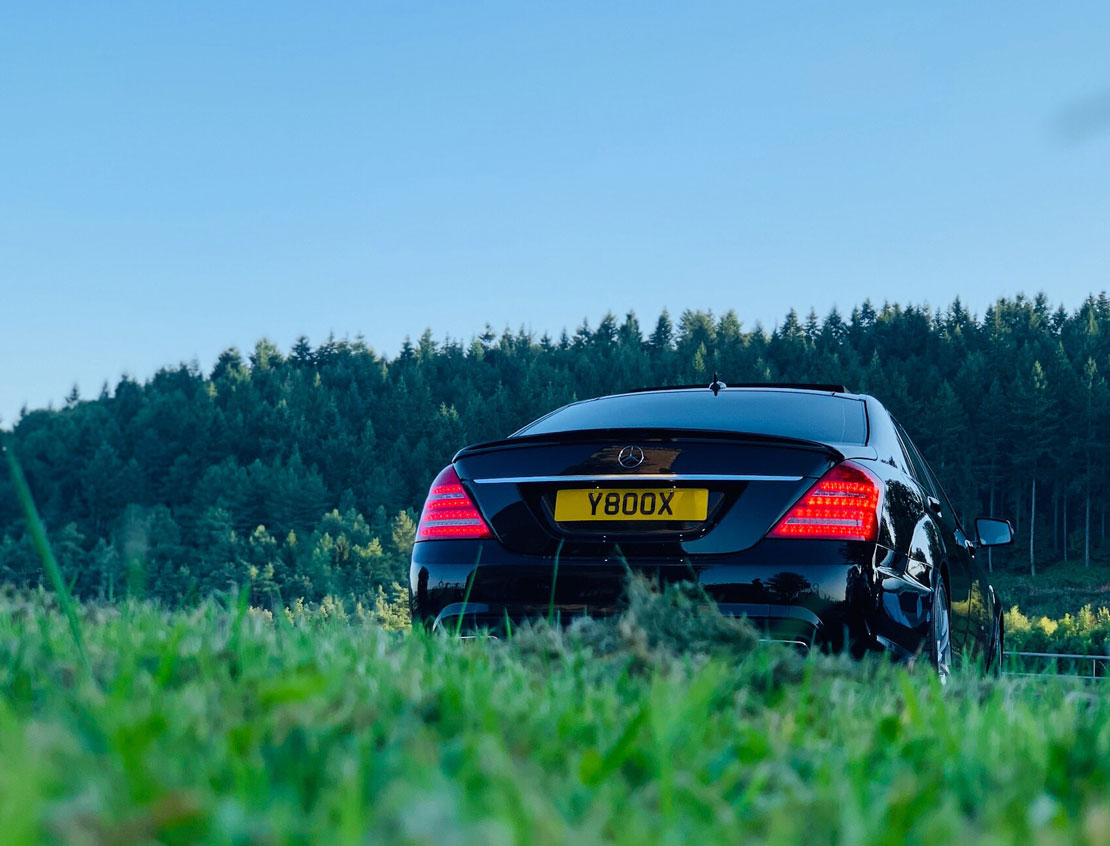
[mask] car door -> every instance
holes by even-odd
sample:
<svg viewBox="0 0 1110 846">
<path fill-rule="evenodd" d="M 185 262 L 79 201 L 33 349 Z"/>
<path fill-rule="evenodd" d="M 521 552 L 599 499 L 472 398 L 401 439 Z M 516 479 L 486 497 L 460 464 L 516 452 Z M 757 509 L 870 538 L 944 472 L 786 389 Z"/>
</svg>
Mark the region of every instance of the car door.
<svg viewBox="0 0 1110 846">
<path fill-rule="evenodd" d="M 948 520 L 947 525 L 955 541 L 955 552 L 961 560 L 965 561 L 968 581 L 967 632 L 967 647 L 973 651 L 985 653 L 989 647 L 993 624 L 993 612 L 986 573 L 976 555 L 974 541 L 965 532 L 954 509 L 931 469 L 926 463 L 926 470 L 942 504 L 942 509 Z"/>
<path fill-rule="evenodd" d="M 972 546 L 964 533 L 957 516 L 924 459 L 900 424 L 895 424 L 910 461 L 912 470 L 927 499 L 929 512 L 939 528 L 949 575 L 952 638 L 954 651 L 958 651 L 970 646 L 969 637 L 976 638 L 977 633 L 972 631 L 970 612 L 972 596 Z"/>
</svg>

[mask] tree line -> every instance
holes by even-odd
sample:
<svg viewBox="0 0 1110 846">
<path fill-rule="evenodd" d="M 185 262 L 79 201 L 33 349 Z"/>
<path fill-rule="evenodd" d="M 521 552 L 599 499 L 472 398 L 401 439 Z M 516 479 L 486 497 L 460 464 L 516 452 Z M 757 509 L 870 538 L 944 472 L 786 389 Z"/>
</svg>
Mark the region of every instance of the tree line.
<svg viewBox="0 0 1110 846">
<path fill-rule="evenodd" d="M 574 400 L 649 385 L 709 382 L 715 372 L 726 382 L 799 381 L 842 383 L 880 398 L 902 422 L 930 462 L 965 521 L 986 513 L 1008 516 L 1017 526 L 1019 545 L 993 557 L 994 567 L 1031 568 L 1066 557 L 1100 561 L 1105 546 L 1110 432 L 1110 298 L 1092 295 L 1073 311 L 1051 305 L 1043 295 L 1000 299 L 979 318 L 957 301 L 944 308 L 864 302 L 846 315 L 790 312 L 773 331 L 744 326 L 735 312 L 684 311 L 675 323 L 666 311 L 646 330 L 631 312 L 621 320 L 611 314 L 556 337 L 488 328 L 470 341 L 436 340 L 430 330 L 391 358 L 377 354 L 362 340 L 328 340 L 315 347 L 302 337 L 285 353 L 265 339 L 247 356 L 228 348 L 207 375 L 194 363 L 165 368 L 143 383 L 127 377 L 88 400 L 73 390 L 62 408 L 23 412 L 6 439 L 23 466 L 67 577 L 80 597 L 146 596 L 175 606 L 232 586 L 249 586 L 254 602 L 338 599 L 366 604 L 405 581 L 416 521 L 430 479 L 467 442 L 502 437 L 553 408 Z M 29 546 L 11 486 L 0 477 L 0 583 L 38 584 L 41 569 Z"/>
</svg>

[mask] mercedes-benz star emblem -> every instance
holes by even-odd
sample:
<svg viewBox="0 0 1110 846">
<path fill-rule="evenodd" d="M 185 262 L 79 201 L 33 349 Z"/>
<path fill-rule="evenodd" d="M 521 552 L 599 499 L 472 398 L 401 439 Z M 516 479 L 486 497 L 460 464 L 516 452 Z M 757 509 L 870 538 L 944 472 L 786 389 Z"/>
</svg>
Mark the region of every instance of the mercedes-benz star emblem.
<svg viewBox="0 0 1110 846">
<path fill-rule="evenodd" d="M 630 469 L 637 467 L 642 464 L 645 458 L 643 450 L 637 446 L 627 446 L 621 450 L 618 456 L 618 463 L 623 467 Z"/>
</svg>

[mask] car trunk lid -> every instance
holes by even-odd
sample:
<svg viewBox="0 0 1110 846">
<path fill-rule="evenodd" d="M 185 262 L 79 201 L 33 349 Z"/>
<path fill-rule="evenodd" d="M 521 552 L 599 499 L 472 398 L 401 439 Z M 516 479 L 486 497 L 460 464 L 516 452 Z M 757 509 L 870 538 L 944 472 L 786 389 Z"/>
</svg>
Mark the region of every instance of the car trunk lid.
<svg viewBox="0 0 1110 846">
<path fill-rule="evenodd" d="M 756 544 L 811 483 L 844 456 L 833 446 L 810 441 L 761 435 L 677 430 L 598 430 L 513 438 L 469 447 L 456 455 L 455 467 L 502 544 L 513 551 L 530 554 L 576 556 L 616 555 L 682 563 L 683 555 L 737 552 Z"/>
</svg>

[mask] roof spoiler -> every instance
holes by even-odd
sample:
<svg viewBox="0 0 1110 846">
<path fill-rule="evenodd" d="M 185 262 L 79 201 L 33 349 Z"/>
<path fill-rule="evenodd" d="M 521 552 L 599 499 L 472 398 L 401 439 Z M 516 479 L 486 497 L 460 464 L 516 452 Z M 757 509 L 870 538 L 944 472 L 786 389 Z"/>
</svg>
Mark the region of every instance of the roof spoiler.
<svg viewBox="0 0 1110 846">
<path fill-rule="evenodd" d="M 767 382 L 739 383 L 729 383 L 725 385 L 714 380 L 714 385 L 718 384 L 722 387 L 731 388 L 758 388 L 806 390 L 836 393 L 850 393 L 847 387 L 841 384 L 821 383 Z M 712 389 L 713 385 L 707 385 L 703 384 L 689 384 L 636 388 L 623 393 L 634 393 L 671 390 Z"/>
</svg>

